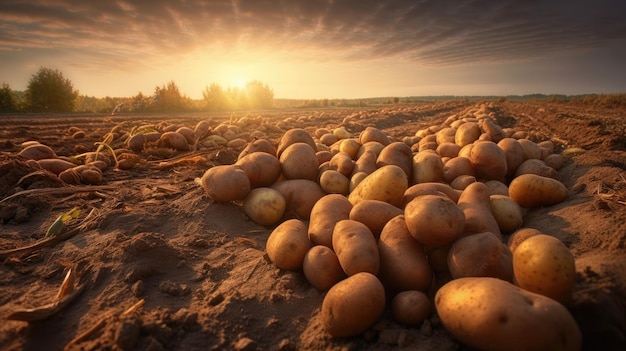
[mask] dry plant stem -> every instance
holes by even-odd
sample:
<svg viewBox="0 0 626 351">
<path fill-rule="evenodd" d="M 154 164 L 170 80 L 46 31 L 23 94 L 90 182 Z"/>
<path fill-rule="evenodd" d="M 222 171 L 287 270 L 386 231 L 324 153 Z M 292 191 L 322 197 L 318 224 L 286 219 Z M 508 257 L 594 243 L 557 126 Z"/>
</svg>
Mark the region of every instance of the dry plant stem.
<svg viewBox="0 0 626 351">
<path fill-rule="evenodd" d="M 32 194 L 69 194 L 81 192 L 87 192 L 105 190 L 112 190 L 117 188 L 120 186 L 112 185 L 105 185 L 101 186 L 77 186 L 58 188 L 45 188 L 31 189 L 18 192 L 0 200 L 0 203 L 4 202 L 16 197 L 21 196 Z"/>
<path fill-rule="evenodd" d="M 84 283 L 60 299 L 52 303 L 36 308 L 15 311 L 6 318 L 10 320 L 16 320 L 29 322 L 43 320 L 57 313 L 69 305 L 83 291 L 87 284 Z"/>
</svg>

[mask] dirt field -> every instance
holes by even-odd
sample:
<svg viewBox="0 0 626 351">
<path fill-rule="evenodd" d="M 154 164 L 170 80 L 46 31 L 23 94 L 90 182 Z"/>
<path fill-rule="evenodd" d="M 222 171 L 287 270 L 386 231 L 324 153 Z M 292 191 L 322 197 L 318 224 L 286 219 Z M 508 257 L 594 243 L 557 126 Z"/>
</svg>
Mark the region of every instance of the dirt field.
<svg viewBox="0 0 626 351">
<path fill-rule="evenodd" d="M 174 125 L 193 128 L 200 120 L 208 120 L 213 127 L 245 116 L 199 114 L 168 116 L 0 116 L 0 334 L 0 350 L 89 350 L 112 349 L 155 350 L 392 350 L 409 349 L 432 350 L 467 350 L 443 328 L 435 312 L 420 327 L 405 327 L 393 321 L 389 309 L 368 331 L 357 337 L 332 339 L 321 325 L 320 310 L 324 294 L 310 285 L 301 272 L 281 271 L 264 258 L 265 243 L 272 230 L 248 220 L 239 203 L 216 203 L 193 181 L 213 165 L 234 163 L 239 151 L 220 146 L 199 146 L 196 151 L 180 152 L 165 149 L 140 152 L 141 162 L 129 170 L 105 169 L 101 185 L 66 186 L 51 174 L 33 168 L 17 155 L 24 141 L 36 140 L 51 147 L 60 156 L 71 156 L 96 149 L 96 144 L 117 125 L 125 132 L 146 124 L 163 128 Z M 558 102 L 489 102 L 486 110 L 501 127 L 528 132 L 535 141 L 553 140 L 559 148 L 582 147 L 588 152 L 567 159 L 557 175 L 570 191 L 569 199 L 554 206 L 535 208 L 526 213 L 524 225 L 554 236 L 566 243 L 576 257 L 577 275 L 573 305 L 568 307 L 582 329 L 584 350 L 626 350 L 626 110 Z M 450 115 L 475 112 L 481 105 L 466 100 L 375 108 L 258 112 L 240 126 L 243 139 L 260 130 L 274 143 L 290 128 L 304 128 L 312 133 L 316 128 L 344 126 L 355 135 L 368 126 L 376 126 L 398 141 L 426 127 L 441 125 Z M 77 274 L 77 285 L 86 287 L 68 306 L 44 320 L 30 323 L 5 319 L 14 312 L 52 303 L 70 266 Z M 15 253 L 10 250 L 39 242 L 58 216 L 77 206 L 82 211 L 78 219 L 71 220 L 57 242 Z M 72 126 L 84 131 L 84 137 L 76 138 L 67 132 Z M 123 313 L 142 299 L 146 303 L 134 312 Z M 110 144 L 116 149 L 125 146 L 118 138 Z"/>
</svg>

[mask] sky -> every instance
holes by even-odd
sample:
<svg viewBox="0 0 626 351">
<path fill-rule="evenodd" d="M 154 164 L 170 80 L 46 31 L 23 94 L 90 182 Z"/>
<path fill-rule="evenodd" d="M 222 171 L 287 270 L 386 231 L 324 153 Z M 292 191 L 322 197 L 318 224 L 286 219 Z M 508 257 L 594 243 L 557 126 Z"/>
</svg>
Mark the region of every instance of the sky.
<svg viewBox="0 0 626 351">
<path fill-rule="evenodd" d="M 156 87 L 174 81 L 182 93 L 194 99 L 201 99 L 203 90 L 212 83 L 231 88 L 256 79 L 272 89 L 276 98 L 304 99 L 452 95 L 490 95 L 626 93 L 626 0 L 497 0 L 398 0 L 382 1 L 360 0 L 142 0 L 138 1 L 38 0 L 3 0 L 0 4 L 0 80 L 15 90 L 25 90 L 30 78 L 42 67 L 59 69 L 82 95 L 101 97 L 130 97 L 140 92 L 150 96 Z"/>
</svg>

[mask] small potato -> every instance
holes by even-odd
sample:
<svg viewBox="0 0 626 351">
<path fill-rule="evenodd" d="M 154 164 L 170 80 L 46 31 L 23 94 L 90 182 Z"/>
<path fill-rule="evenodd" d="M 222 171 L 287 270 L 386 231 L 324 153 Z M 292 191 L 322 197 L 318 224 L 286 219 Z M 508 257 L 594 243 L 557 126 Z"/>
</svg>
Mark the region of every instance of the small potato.
<svg viewBox="0 0 626 351">
<path fill-rule="evenodd" d="M 58 175 L 64 171 L 68 169 L 74 168 L 77 164 L 60 159 L 55 158 L 51 159 L 40 159 L 36 161 L 39 167 L 48 171 L 56 175 Z"/>
<path fill-rule="evenodd" d="M 488 180 L 504 180 L 508 169 L 506 156 L 504 152 L 496 143 L 489 141 L 480 141 L 475 143 L 470 153 L 470 160 L 474 169 L 476 177 Z"/>
<path fill-rule="evenodd" d="M 339 139 L 335 135 L 331 133 L 328 133 L 323 135 L 319 138 L 321 143 L 325 145 L 330 146 L 337 142 Z"/>
<path fill-rule="evenodd" d="M 496 278 L 482 277 L 471 277 L 452 280 L 439 289 L 435 296 L 435 307 L 443 325 L 453 336 L 463 343 L 473 348 L 488 351 L 508 350 L 513 351 L 531 350 L 548 351 L 579 351 L 582 347 L 582 336 L 575 319 L 563 305 L 547 297 L 520 289 L 512 284 Z"/>
<path fill-rule="evenodd" d="M 462 147 L 454 143 L 447 142 L 445 143 L 439 144 L 436 150 L 436 153 L 440 155 L 441 157 L 445 157 L 454 158 L 458 156 L 458 152 L 459 152 L 461 148 Z"/>
<path fill-rule="evenodd" d="M 394 320 L 399 323 L 411 326 L 418 326 L 426 319 L 427 319 L 431 312 L 431 304 L 425 293 L 415 290 L 409 290 L 398 293 L 393 299 L 391 306 L 392 315 Z"/>
<path fill-rule="evenodd" d="M 240 166 L 248 176 L 252 188 L 271 186 L 273 184 L 278 180 L 281 174 L 281 165 L 279 160 L 274 156 L 269 153 L 263 152 L 252 152 L 238 159 L 235 164 Z"/>
<path fill-rule="evenodd" d="M 450 186 L 454 189 L 463 191 L 468 185 L 477 182 L 476 178 L 472 175 L 460 175 L 454 179 L 450 182 Z"/>
<path fill-rule="evenodd" d="M 395 217 L 389 221 L 382 231 L 378 243 L 378 249 L 380 256 L 380 267 L 379 276 L 387 291 L 398 292 L 406 290 L 413 290 L 426 291 L 431 284 L 432 272 L 423 245 L 414 239 L 408 229 L 404 216 L 400 215 Z"/>
<path fill-rule="evenodd" d="M 376 154 L 373 150 L 368 150 L 361 154 L 358 158 L 354 163 L 353 174 L 361 172 L 368 174 L 374 173 L 378 167 L 376 166 L 377 158 Z"/>
<path fill-rule="evenodd" d="M 353 205 L 365 199 L 385 201 L 393 205 L 400 205 L 402 201 L 404 194 L 408 187 L 408 178 L 402 168 L 394 165 L 386 165 L 378 169 L 363 179 L 354 189 L 349 195 L 348 198 Z"/>
<path fill-rule="evenodd" d="M 510 138 L 504 138 L 499 141 L 497 145 L 502 149 L 505 155 L 507 162 L 507 176 L 510 177 L 514 175 L 516 171 L 519 166 L 524 160 L 524 153 L 523 149 L 521 145 L 516 139 Z"/>
<path fill-rule="evenodd" d="M 453 243 L 448 255 L 448 267 L 454 279 L 465 277 L 493 277 L 512 282 L 513 276 L 512 255 L 508 247 L 501 242 L 499 238 L 492 234 L 486 232 L 466 236 L 459 239 Z"/>
<path fill-rule="evenodd" d="M 274 189 L 267 187 L 259 187 L 251 190 L 243 200 L 243 209 L 250 219 L 259 224 L 265 226 L 270 226 L 276 224 L 283 217 L 286 207 L 286 201 L 281 193 Z"/>
<path fill-rule="evenodd" d="M 449 183 L 450 182 L 459 176 L 463 175 L 467 175 L 474 176 L 474 171 L 471 162 L 468 158 L 464 157 L 456 157 L 451 159 L 444 163 L 443 168 L 443 172 L 444 180 Z"/>
<path fill-rule="evenodd" d="M 386 301 L 384 288 L 382 284 L 375 275 L 366 272 L 362 272 L 351 276 L 337 283 L 327 292 L 322 303 L 321 312 L 321 318 L 325 329 L 332 337 L 347 337 L 359 335 L 365 331 L 381 317 L 384 311 Z"/>
<path fill-rule="evenodd" d="M 326 194 L 321 188 L 318 183 L 304 179 L 295 179 L 293 180 L 288 180 L 280 181 L 272 185 L 272 187 L 282 193 L 287 203 L 286 208 L 286 213 L 290 213 L 295 216 L 304 220 L 309 219 L 312 208 L 318 200 Z"/>
<path fill-rule="evenodd" d="M 479 127 L 478 123 L 474 122 L 469 122 L 459 125 L 455 134 L 454 141 L 458 146 L 462 147 L 466 145 L 474 143 L 480 137 L 481 133 L 480 127 Z"/>
<path fill-rule="evenodd" d="M 509 192 L 508 186 L 504 183 L 500 181 L 496 180 L 488 180 L 490 181 L 486 181 L 483 183 L 487 186 L 489 195 L 503 195 L 508 196 Z"/>
<path fill-rule="evenodd" d="M 181 134 L 174 131 L 169 131 L 162 134 L 157 142 L 157 146 L 171 148 L 180 151 L 189 151 L 189 145 L 187 141 L 186 137 Z"/>
<path fill-rule="evenodd" d="M 494 122 L 490 118 L 486 118 L 482 120 L 482 125 L 481 123 L 482 128 L 485 132 L 490 137 L 490 141 L 497 143 L 498 142 L 505 137 L 505 134 L 502 128 Z"/>
<path fill-rule="evenodd" d="M 361 146 L 361 144 L 357 139 L 353 138 L 347 138 L 345 139 L 341 139 L 339 146 L 339 151 L 347 154 L 352 158 L 350 159 L 356 160 L 358 152 Z"/>
<path fill-rule="evenodd" d="M 349 219 L 349 215 L 353 207 L 346 197 L 338 194 L 329 194 L 320 198 L 314 205 L 311 211 L 308 232 L 309 238 L 314 245 L 323 245 L 332 249 L 332 238 L 334 227 L 339 220 Z"/>
<path fill-rule="evenodd" d="M 36 143 L 30 144 L 18 153 L 18 155 L 26 159 L 38 160 L 45 159 L 52 159 L 57 158 L 56 154 L 49 146 L 45 145 L 35 142 Z"/>
<path fill-rule="evenodd" d="M 275 157 L 277 154 L 275 146 L 271 142 L 266 139 L 257 139 L 247 144 L 245 148 L 238 154 L 238 159 L 240 159 L 251 153 L 260 152 L 267 153 Z"/>
<path fill-rule="evenodd" d="M 289 130 L 283 134 L 276 149 L 276 155 L 279 159 L 284 150 L 291 145 L 297 143 L 303 143 L 307 144 L 317 153 L 316 144 L 312 137 L 306 130 L 299 128 L 295 128 Z"/>
<path fill-rule="evenodd" d="M 494 234 L 497 238 L 501 239 L 501 232 L 497 222 L 491 211 L 490 197 L 488 189 L 484 183 L 478 182 L 470 184 L 464 189 L 459 198 L 457 205 L 464 215 L 465 221 L 465 225 L 463 231 L 464 235 L 486 232 Z"/>
<path fill-rule="evenodd" d="M 543 159 L 546 165 L 556 170 L 558 170 L 562 167 L 564 163 L 564 159 L 562 155 L 560 154 L 550 154 Z"/>
<path fill-rule="evenodd" d="M 367 151 L 371 151 L 375 153 L 376 157 L 377 157 L 384 148 L 385 146 L 386 145 L 376 141 L 370 141 L 362 144 L 357 154 L 357 157 L 360 157 L 363 153 Z"/>
<path fill-rule="evenodd" d="M 510 235 L 507 241 L 507 244 L 511 252 L 513 253 L 519 245 L 525 240 L 530 237 L 542 233 L 538 230 L 533 228 L 520 228 Z"/>
<path fill-rule="evenodd" d="M 330 161 L 332 158 L 333 154 L 329 151 L 323 150 L 325 151 L 318 151 L 316 154 L 316 155 L 318 159 L 318 163 L 321 165 L 325 163 Z"/>
<path fill-rule="evenodd" d="M 434 151 L 419 151 L 413 158 L 412 180 L 414 184 L 432 182 L 444 182 L 443 169 L 443 163 L 440 156 Z"/>
<path fill-rule="evenodd" d="M 201 178 L 201 184 L 208 196 L 219 202 L 226 202 L 240 200 L 246 197 L 251 189 L 250 181 L 245 171 L 239 165 L 219 165 L 208 169 Z"/>
<path fill-rule="evenodd" d="M 318 170 L 319 165 L 315 150 L 308 144 L 299 142 L 292 144 L 285 148 L 281 154 L 279 159 L 281 167 L 282 173 L 286 179 L 298 179 L 317 180 Z"/>
<path fill-rule="evenodd" d="M 474 144 L 468 144 L 464 146 L 459 150 L 458 157 L 464 157 L 469 159 L 471 154 L 471 150 L 473 149 Z"/>
<path fill-rule="evenodd" d="M 515 178 L 523 174 L 534 174 L 546 177 L 557 179 L 558 175 L 555 169 L 550 167 L 543 161 L 539 159 L 528 159 L 521 163 L 517 169 L 515 173 Z"/>
<path fill-rule="evenodd" d="M 509 185 L 509 196 L 521 206 L 525 208 L 530 208 L 545 205 L 551 205 L 559 203 L 565 200 L 569 196 L 567 188 L 558 180 L 533 174 L 524 174 L 513 179 Z"/>
<path fill-rule="evenodd" d="M 447 197 L 435 195 L 424 195 L 415 198 L 408 203 L 405 208 L 405 218 L 408 229 L 413 237 L 422 244 L 433 247 L 442 246 L 452 243 L 460 237 L 463 232 L 465 224 L 465 219 L 462 211 L 454 202 Z"/>
<path fill-rule="evenodd" d="M 546 296 L 566 305 L 571 303 L 576 274 L 575 259 L 569 249 L 558 239 L 552 236 L 544 234 L 538 234 L 530 237 L 520 243 L 513 255 L 513 266 L 516 285 L 523 289 Z"/>
<path fill-rule="evenodd" d="M 492 213 L 499 227 L 503 233 L 511 233 L 521 227 L 523 223 L 523 213 L 518 203 L 509 197 L 504 195 L 490 195 L 490 204 Z"/>
<path fill-rule="evenodd" d="M 345 127 L 339 127 L 332 130 L 333 134 L 340 140 L 352 138 L 352 134 L 348 131 L 347 131 Z"/>
<path fill-rule="evenodd" d="M 354 167 L 354 161 L 351 156 L 344 152 L 339 152 L 334 154 L 330 160 L 329 163 L 330 168 L 339 172 L 346 177 L 350 177 L 352 175 Z"/>
<path fill-rule="evenodd" d="M 377 239 L 385 225 L 393 218 L 404 213 L 403 210 L 386 202 L 377 200 L 363 200 L 353 206 L 350 212 L 349 219 L 355 220 L 364 224 L 369 228 Z"/>
<path fill-rule="evenodd" d="M 341 266 L 345 273 L 350 276 L 360 272 L 367 272 L 377 275 L 380 268 L 380 260 L 377 243 L 371 231 L 363 224 L 359 222 L 347 219 L 348 220 L 341 220 L 335 224 L 332 236 L 332 246 L 339 260 Z"/>
<path fill-rule="evenodd" d="M 412 159 L 413 157 L 412 152 L 409 146 L 402 142 L 393 142 L 386 146 L 380 153 L 377 159 L 376 164 L 377 168 L 387 165 L 394 165 L 398 166 L 404 170 L 406 174 L 408 179 L 412 179 L 411 178 L 413 163 Z"/>
<path fill-rule="evenodd" d="M 436 141 L 438 145 L 440 145 L 444 143 L 454 143 L 455 141 L 456 128 L 446 127 L 445 127 L 441 129 L 435 134 L 436 136 Z"/>
<path fill-rule="evenodd" d="M 339 194 L 348 195 L 350 190 L 350 180 L 343 174 L 341 172 L 330 169 L 323 172 L 320 177 L 320 185 L 323 190 L 327 193 L 332 194 Z"/>
<path fill-rule="evenodd" d="M 269 258 L 277 268 L 287 270 L 296 271 L 302 268 L 304 257 L 311 247 L 311 243 L 308 237 L 306 224 L 300 220 L 296 219 L 290 219 L 277 226 L 270 234 L 266 243 L 266 251 Z"/>
<path fill-rule="evenodd" d="M 523 150 L 524 160 L 533 159 L 541 159 L 542 152 L 540 147 L 534 142 L 528 139 L 519 139 L 518 141 L 522 147 Z"/>
<path fill-rule="evenodd" d="M 311 248 L 304 257 L 303 264 L 303 272 L 308 282 L 320 291 L 326 291 L 346 277 L 344 272 L 335 253 L 329 247 L 322 245 L 316 245 Z"/>
<path fill-rule="evenodd" d="M 359 140 L 361 144 L 365 144 L 368 142 L 375 141 L 380 143 L 383 145 L 387 145 L 390 143 L 389 139 L 386 134 L 379 129 L 370 126 L 361 132 L 359 136 Z"/>
</svg>

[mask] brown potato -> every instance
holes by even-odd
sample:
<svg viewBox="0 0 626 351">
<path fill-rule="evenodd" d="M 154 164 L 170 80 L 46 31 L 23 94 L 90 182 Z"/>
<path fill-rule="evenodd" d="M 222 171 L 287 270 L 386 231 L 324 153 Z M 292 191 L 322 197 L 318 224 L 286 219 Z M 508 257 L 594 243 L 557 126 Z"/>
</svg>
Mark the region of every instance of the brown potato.
<svg viewBox="0 0 626 351">
<path fill-rule="evenodd" d="M 466 145 L 471 144 L 478 140 L 481 134 L 481 130 L 477 122 L 467 122 L 459 125 L 457 129 L 455 134 L 454 141 L 458 146 L 462 147 Z"/>
<path fill-rule="evenodd" d="M 540 147 L 534 142 L 528 139 L 519 139 L 518 141 L 522 147 L 523 149 L 524 160 L 531 159 L 541 159 L 542 152 Z"/>
<path fill-rule="evenodd" d="M 551 167 L 547 166 L 545 162 L 539 159 L 528 159 L 521 163 L 517 169 L 515 173 L 515 178 L 523 174 L 534 174 L 546 177 L 557 179 L 558 175 L 555 169 Z"/>
<path fill-rule="evenodd" d="M 525 240 L 530 237 L 542 233 L 538 230 L 533 228 L 520 228 L 510 235 L 507 241 L 507 245 L 508 245 L 511 252 L 514 253 L 515 249 Z"/>
<path fill-rule="evenodd" d="M 502 236 L 498 224 L 491 211 L 491 207 L 488 189 L 482 182 L 476 182 L 467 186 L 462 192 L 458 202 L 458 206 L 464 215 L 465 221 L 465 225 L 463 231 L 464 235 L 486 232 L 491 233 L 501 240 Z"/>
<path fill-rule="evenodd" d="M 456 203 L 458 201 L 461 191 L 454 189 L 449 185 L 444 183 L 430 182 L 422 183 L 416 184 L 408 188 L 405 192 L 403 199 L 403 207 L 416 197 L 424 195 L 442 195 L 446 196 Z"/>
<path fill-rule="evenodd" d="M 322 323 L 326 331 L 333 337 L 347 337 L 359 335 L 365 331 L 381 317 L 384 311 L 386 301 L 384 288 L 382 284 L 375 275 L 366 272 L 362 272 L 351 276 L 335 284 L 326 294 L 322 303 L 321 314 Z"/>
<path fill-rule="evenodd" d="M 377 168 L 376 164 L 377 158 L 376 154 L 373 150 L 368 150 L 361 154 L 358 158 L 354 163 L 353 174 L 361 172 L 369 174 L 373 173 Z"/>
<path fill-rule="evenodd" d="M 386 134 L 379 129 L 372 127 L 366 127 L 366 129 L 361 132 L 359 136 L 359 140 L 361 144 L 365 144 L 369 142 L 374 141 L 382 144 L 383 145 L 387 145 L 390 143 L 389 139 Z"/>
<path fill-rule="evenodd" d="M 243 200 L 243 209 L 250 219 L 261 225 L 270 226 L 278 223 L 283 216 L 286 208 L 286 201 L 281 193 L 274 189 L 266 187 L 260 187 L 251 190 Z"/>
<path fill-rule="evenodd" d="M 394 320 L 399 323 L 411 326 L 417 326 L 427 319 L 431 312 L 431 304 L 425 293 L 415 290 L 408 290 L 399 293 L 393 298 L 391 306 L 392 315 Z"/>
<path fill-rule="evenodd" d="M 339 220 L 349 219 L 349 215 L 352 209 L 352 204 L 344 196 L 337 194 L 329 194 L 320 198 L 314 205 L 311 211 L 308 232 L 309 238 L 314 245 L 323 245 L 332 248 L 332 236 L 335 225 Z"/>
<path fill-rule="evenodd" d="M 266 247 L 266 251 L 269 258 L 277 268 L 287 270 L 296 271 L 302 269 L 304 258 L 311 247 L 311 243 L 308 237 L 306 224 L 298 219 L 289 219 L 276 227 L 270 234 L 267 240 Z"/>
<path fill-rule="evenodd" d="M 551 154 L 546 156 L 543 160 L 547 166 L 551 167 L 556 170 L 558 170 L 562 167 L 564 163 L 564 159 L 562 155 L 560 154 Z"/>
<path fill-rule="evenodd" d="M 352 158 L 350 159 L 356 160 L 358 157 L 358 152 L 361 147 L 361 144 L 357 139 L 353 138 L 348 138 L 344 139 L 341 139 L 339 143 L 339 151 L 347 154 Z"/>
<path fill-rule="evenodd" d="M 344 152 L 338 152 L 332 156 L 329 162 L 330 169 L 336 170 L 342 174 L 346 177 L 350 177 L 353 173 L 355 163 L 351 156 Z"/>
<path fill-rule="evenodd" d="M 169 131 L 162 134 L 157 142 L 157 147 L 162 147 L 171 148 L 180 151 L 189 151 L 189 145 L 187 141 L 186 137 L 181 134 L 174 131 Z"/>
<path fill-rule="evenodd" d="M 413 184 L 433 182 L 444 182 L 443 171 L 443 163 L 440 156 L 435 151 L 419 151 L 413 158 L 412 180 Z"/>
<path fill-rule="evenodd" d="M 413 290 L 426 291 L 429 287 L 431 283 L 432 273 L 426 254 L 424 246 L 413 237 L 409 231 L 404 216 L 400 215 L 392 218 L 382 230 L 378 244 L 378 249 L 380 257 L 380 264 L 379 277 L 388 291 L 397 292 L 408 290 Z"/>
<path fill-rule="evenodd" d="M 454 158 L 458 156 L 458 152 L 460 151 L 461 147 L 458 145 L 454 143 L 448 142 L 444 142 L 446 143 L 439 144 L 436 150 L 436 153 L 440 155 L 441 157 L 445 157 Z"/>
<path fill-rule="evenodd" d="M 559 203 L 568 198 L 568 189 L 558 180 L 533 174 L 525 174 L 513 179 L 509 185 L 509 196 L 521 206 L 525 208 L 529 208 L 544 205 L 551 205 Z"/>
<path fill-rule="evenodd" d="M 486 232 L 484 233 L 472 234 L 461 238 L 455 241 L 452 245 L 448 255 L 448 267 L 454 279 L 465 277 L 493 277 L 512 282 L 513 276 L 512 255 L 508 247 L 501 242 L 501 240 L 491 233 Z"/>
<path fill-rule="evenodd" d="M 402 142 L 393 142 L 386 146 L 380 153 L 375 164 L 377 168 L 388 165 L 395 165 L 403 169 L 406 174 L 408 179 L 411 179 L 413 164 L 412 158 L 413 158 L 412 152 L 409 146 Z"/>
<path fill-rule="evenodd" d="M 315 150 L 309 144 L 297 142 L 287 146 L 282 152 L 279 159 L 281 167 L 282 173 L 286 179 L 298 179 L 317 180 L 318 170 L 319 165 Z"/>
<path fill-rule="evenodd" d="M 490 180 L 484 182 L 488 189 L 489 195 L 501 195 L 508 196 L 509 192 L 508 186 L 504 183 L 500 181 L 496 180 Z"/>
<path fill-rule="evenodd" d="M 363 223 L 348 219 L 346 220 L 341 220 L 335 224 L 332 236 L 332 246 L 338 258 L 342 268 L 347 275 L 350 276 L 360 272 L 368 272 L 377 275 L 380 268 L 380 260 L 377 243 L 371 231 Z"/>
<path fill-rule="evenodd" d="M 443 325 L 453 336 L 463 343 L 474 348 L 487 351 L 505 350 L 516 351 L 526 350 L 559 351 L 579 351 L 582 347 L 582 337 L 576 321 L 564 306 L 550 298 L 521 289 L 505 281 L 496 278 L 482 277 L 453 279 L 437 291 L 435 298 L 436 309 Z M 529 337 L 529 330 L 532 330 L 532 337 Z"/>
<path fill-rule="evenodd" d="M 350 191 L 350 180 L 346 176 L 339 172 L 331 169 L 323 171 L 320 176 L 320 185 L 323 190 L 327 193 L 332 194 L 337 194 L 348 195 Z"/>
<path fill-rule="evenodd" d="M 248 144 L 238 155 L 238 159 L 240 159 L 251 153 L 260 152 L 267 153 L 271 155 L 276 157 L 277 155 L 276 149 L 272 143 L 266 139 L 256 139 Z"/>
<path fill-rule="evenodd" d="M 496 143 L 489 141 L 477 141 L 474 145 L 470 153 L 470 160 L 474 169 L 476 177 L 488 180 L 504 180 L 508 169 L 506 156 L 503 150 L 499 148 Z"/>
<path fill-rule="evenodd" d="M 49 146 L 41 144 L 37 142 L 27 146 L 22 150 L 17 155 L 26 159 L 38 160 L 45 159 L 52 159 L 57 158 L 56 154 Z"/>
<path fill-rule="evenodd" d="M 348 199 L 354 205 L 361 201 L 366 199 L 383 201 L 399 206 L 402 202 L 404 194 L 408 187 L 408 179 L 403 169 L 394 165 L 386 165 L 378 169 L 363 179 L 354 189 L 349 195 Z"/>
<path fill-rule="evenodd" d="M 320 291 L 326 291 L 346 277 L 345 273 L 342 268 L 336 255 L 329 247 L 322 245 L 315 245 L 306 254 L 303 261 L 303 272 L 308 282 Z"/>
<path fill-rule="evenodd" d="M 490 199 L 491 211 L 502 233 L 511 233 L 521 227 L 523 223 L 523 213 L 519 204 L 508 196 L 504 195 L 490 195 Z"/>
<path fill-rule="evenodd" d="M 516 139 L 510 138 L 504 138 L 499 141 L 497 145 L 502 149 L 505 155 L 507 162 L 507 176 L 510 177 L 514 175 L 516 171 L 519 166 L 524 160 L 524 153 L 523 149 L 521 145 Z"/>
<path fill-rule="evenodd" d="M 235 164 L 241 167 L 241 168 L 248 176 L 252 188 L 271 186 L 273 184 L 277 181 L 281 174 L 281 165 L 279 160 L 274 156 L 265 152 L 252 152 L 238 159 Z"/>
<path fill-rule="evenodd" d="M 381 231 L 388 221 L 395 217 L 404 213 L 403 210 L 386 202 L 377 200 L 363 200 L 352 207 L 348 218 L 365 224 L 369 228 L 377 239 L 380 235 Z"/>
<path fill-rule="evenodd" d="M 53 173 L 57 175 L 66 170 L 72 168 L 76 166 L 74 163 L 56 158 L 51 159 L 40 159 L 36 161 L 39 167 Z"/>
<path fill-rule="evenodd" d="M 435 133 L 436 137 L 436 142 L 439 146 L 440 145 L 444 143 L 454 143 L 455 141 L 456 128 L 447 127 L 444 127 Z"/>
<path fill-rule="evenodd" d="M 251 189 L 250 181 L 245 171 L 239 165 L 219 165 L 208 169 L 201 178 L 201 184 L 208 196 L 219 202 L 227 202 L 237 200 L 241 200 L 246 197 Z"/>
<path fill-rule="evenodd" d="M 298 218 L 305 220 L 309 219 L 312 209 L 316 202 L 326 194 L 316 182 L 304 179 L 295 179 L 293 180 L 288 180 L 280 181 L 272 185 L 272 187 L 282 193 L 286 201 L 286 214 L 294 215 Z"/>
<path fill-rule="evenodd" d="M 291 145 L 297 143 L 304 143 L 309 145 L 314 151 L 314 153 L 318 151 L 316 147 L 316 144 L 312 137 L 306 130 L 299 128 L 295 128 L 289 130 L 283 134 L 276 149 L 276 154 L 279 159 L 285 149 Z"/>
<path fill-rule="evenodd" d="M 415 198 L 408 203 L 405 208 L 405 218 L 408 230 L 416 240 L 425 245 L 434 247 L 447 245 L 453 242 L 459 238 L 463 232 L 465 221 L 463 213 L 459 207 L 451 200 L 447 196 L 429 195 L 424 195 Z"/>
<path fill-rule="evenodd" d="M 476 178 L 472 175 L 461 175 L 456 178 L 450 182 L 450 186 L 454 189 L 462 191 L 463 190 L 470 184 L 477 182 Z"/>
</svg>

